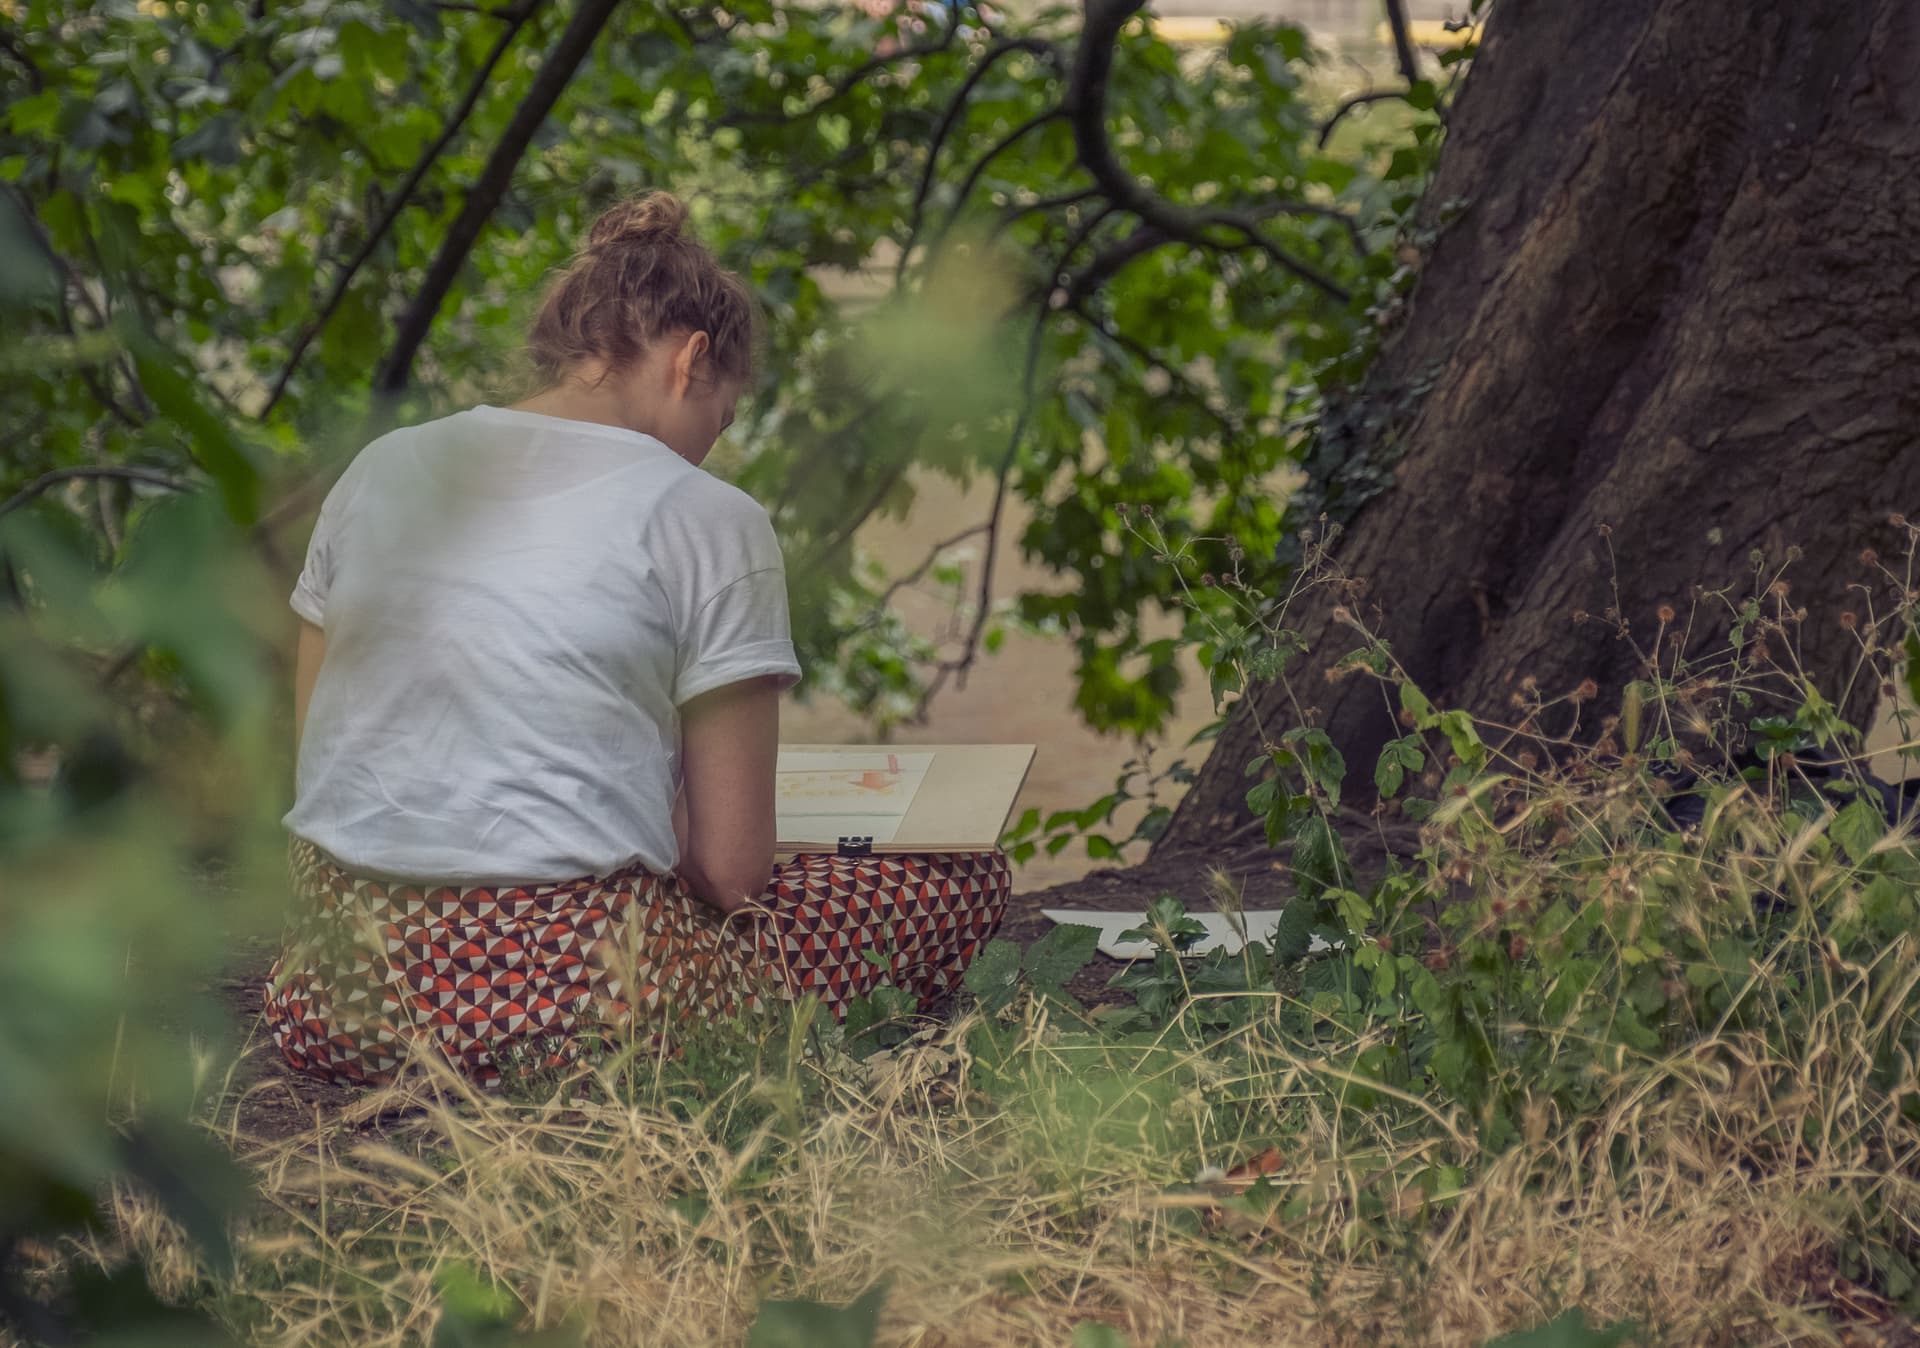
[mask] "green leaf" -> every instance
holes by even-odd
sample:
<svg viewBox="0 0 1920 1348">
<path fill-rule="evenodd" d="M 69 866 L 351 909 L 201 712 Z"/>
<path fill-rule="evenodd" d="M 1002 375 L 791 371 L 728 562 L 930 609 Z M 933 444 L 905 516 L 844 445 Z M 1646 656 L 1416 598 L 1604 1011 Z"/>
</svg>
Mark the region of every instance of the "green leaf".
<svg viewBox="0 0 1920 1348">
<path fill-rule="evenodd" d="M 962 981 L 986 1015 L 996 1015 L 1011 1003 L 1018 990 L 1022 953 L 1018 944 L 1002 939 L 994 939 L 988 943 L 965 972 Z"/>
<path fill-rule="evenodd" d="M 1344 850 L 1338 838 L 1324 816 L 1314 813 L 1301 823 L 1295 835 L 1292 857 L 1292 871 L 1297 894 L 1313 901 L 1329 889 L 1343 884 L 1343 872 L 1346 868 Z"/>
<path fill-rule="evenodd" d="M 1622 1321 L 1603 1329 L 1590 1328 L 1581 1309 L 1575 1308 L 1538 1327 L 1507 1334 L 1488 1342 L 1485 1348 L 1619 1348 L 1635 1340 L 1642 1333 L 1634 1323 Z"/>
<path fill-rule="evenodd" d="M 846 1307 L 806 1300 L 764 1300 L 746 1337 L 746 1348 L 871 1348 L 877 1334 L 879 1316 L 889 1284 L 883 1278 Z"/>
<path fill-rule="evenodd" d="M 1079 924 L 1059 924 L 1028 947 L 1023 962 L 1026 973 L 1035 988 L 1043 992 L 1059 992 L 1064 984 L 1087 965 L 1097 952 L 1099 929 Z"/>
<path fill-rule="evenodd" d="M 53 261 L 35 235 L 13 192 L 0 192 L 0 308 L 30 305 L 55 298 L 61 289 Z"/>
<path fill-rule="evenodd" d="M 1903 649 L 1906 657 L 1905 680 L 1910 698 L 1916 705 L 1920 705 L 1920 631 L 1910 629 L 1904 638 Z"/>
<path fill-rule="evenodd" d="M 1283 743 L 1292 746 L 1308 777 L 1325 793 L 1331 804 L 1338 805 L 1346 770 L 1345 761 L 1324 730 L 1314 727 L 1294 727 L 1283 736 Z"/>
<path fill-rule="evenodd" d="M 1432 728 L 1437 722 L 1432 704 L 1420 690 L 1409 682 L 1403 682 L 1400 686 L 1400 701 L 1402 709 L 1414 718 L 1416 730 L 1424 730 Z"/>
<path fill-rule="evenodd" d="M 1308 952 L 1316 919 L 1317 903 L 1303 895 L 1296 895 L 1286 903 L 1276 924 L 1271 941 L 1276 963 L 1293 964 L 1305 957 Z"/>
<path fill-rule="evenodd" d="M 1438 723 L 1460 761 L 1474 771 L 1478 771 L 1485 763 L 1486 752 L 1470 714 L 1462 710 L 1452 710 L 1438 716 Z"/>
<path fill-rule="evenodd" d="M 129 329 L 123 333 L 142 385 L 158 410 L 183 430 L 193 454 L 216 482 L 230 516 L 238 523 L 249 526 L 257 518 L 259 471 L 234 432 L 205 406 L 194 386 L 175 369 L 167 352 L 147 335 Z"/>
<path fill-rule="evenodd" d="M 1864 862 L 1874 847 L 1887 833 L 1887 821 L 1879 805 L 1864 798 L 1857 798 L 1839 810 L 1829 825 L 1829 833 L 1856 865 Z"/>
</svg>

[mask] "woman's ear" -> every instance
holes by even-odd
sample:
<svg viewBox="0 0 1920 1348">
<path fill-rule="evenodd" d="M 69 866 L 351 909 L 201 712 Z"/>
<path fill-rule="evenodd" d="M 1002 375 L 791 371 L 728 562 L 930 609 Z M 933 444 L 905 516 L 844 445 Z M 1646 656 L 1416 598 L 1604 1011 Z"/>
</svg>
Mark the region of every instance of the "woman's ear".
<svg viewBox="0 0 1920 1348">
<path fill-rule="evenodd" d="M 686 397 L 699 376 L 701 362 L 706 358 L 711 346 L 709 334 L 704 331 L 695 331 L 687 336 L 675 354 L 673 368 L 673 386 L 676 396 Z"/>
</svg>

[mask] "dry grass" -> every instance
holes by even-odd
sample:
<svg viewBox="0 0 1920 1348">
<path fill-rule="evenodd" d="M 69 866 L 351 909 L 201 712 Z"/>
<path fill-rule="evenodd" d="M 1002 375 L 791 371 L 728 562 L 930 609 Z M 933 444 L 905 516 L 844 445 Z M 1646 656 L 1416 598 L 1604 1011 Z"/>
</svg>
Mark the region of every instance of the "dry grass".
<svg viewBox="0 0 1920 1348">
<path fill-rule="evenodd" d="M 694 1345 L 738 1340 L 766 1294 L 848 1300 L 880 1276 L 893 1280 L 880 1342 L 955 1345 L 1066 1342 L 1079 1321 L 1104 1321 L 1138 1343 L 1474 1343 L 1579 1304 L 1593 1321 L 1634 1320 L 1671 1344 L 1879 1341 L 1885 1305 L 1836 1275 L 1836 1246 L 1869 1208 L 1895 1214 L 1911 1236 L 1920 1217 L 1915 1128 L 1886 1093 L 1869 1089 L 1871 1016 L 1910 1013 L 1910 978 L 1904 1009 L 1839 1002 L 1790 1059 L 1757 1032 L 1725 1033 L 1672 1060 L 1623 1068 L 1600 1118 L 1538 1121 L 1529 1140 L 1495 1157 L 1478 1157 L 1465 1119 L 1438 1110 L 1343 1111 L 1329 1093 L 1325 1062 L 1298 1057 L 1255 1021 L 1235 1050 L 1166 1045 L 1091 1111 L 1072 1085 L 1089 1075 L 1074 1040 L 1035 1006 L 1009 1035 L 1011 1072 L 993 1097 L 968 1087 L 976 1023 L 967 1019 L 866 1064 L 806 1051 L 803 1036 L 773 1042 L 759 1070 L 690 1105 L 690 1083 L 655 1065 L 633 1069 L 632 1100 L 525 1105 L 478 1095 L 431 1065 L 416 1085 L 375 1095 L 305 1137 L 249 1151 L 262 1195 L 236 1283 L 211 1288 L 178 1237 L 144 1202 L 120 1200 L 121 1237 L 146 1256 L 164 1293 L 213 1298 L 262 1342 L 401 1345 L 427 1338 L 445 1269 L 460 1265 L 515 1293 L 530 1325 L 578 1325 L 592 1344 Z M 1192 1181 L 1208 1158 L 1223 1168 L 1271 1141 L 1283 1160 L 1259 1194 L 1232 1180 Z M 1463 1167 L 1458 1188 L 1431 1196 L 1414 1178 L 1439 1162 Z M 603 1093 L 626 1090 L 604 1068 Z M 414 1110 L 384 1129 L 365 1122 Z"/>
</svg>

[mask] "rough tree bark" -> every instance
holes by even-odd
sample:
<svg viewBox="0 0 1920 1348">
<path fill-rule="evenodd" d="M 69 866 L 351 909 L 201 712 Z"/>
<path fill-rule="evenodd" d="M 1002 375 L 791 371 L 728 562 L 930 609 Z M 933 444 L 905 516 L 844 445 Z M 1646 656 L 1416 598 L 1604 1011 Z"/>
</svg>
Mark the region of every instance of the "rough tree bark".
<svg viewBox="0 0 1920 1348">
<path fill-rule="evenodd" d="M 1431 391 L 1356 447 L 1371 454 L 1404 445 L 1392 489 L 1364 505 L 1335 550 L 1342 570 L 1367 582 L 1362 607 L 1421 686 L 1447 703 L 1499 716 L 1527 674 L 1551 697 L 1595 678 L 1604 712 L 1635 673 L 1633 647 L 1601 620 L 1615 597 L 1636 638 L 1650 637 L 1662 602 L 1685 613 L 1695 584 L 1717 589 L 1751 574 L 1750 551 L 1804 550 L 1791 572 L 1793 601 L 1810 610 L 1799 636 L 1809 668 L 1826 689 L 1838 688 L 1858 649 L 1838 621 L 1863 573 L 1861 547 L 1893 545 L 1887 513 L 1920 507 L 1920 321 L 1920 7 L 1907 0 L 1624 0 L 1605 5 L 1501 0 L 1451 119 L 1448 141 L 1424 209 L 1438 234 L 1402 326 L 1370 374 L 1367 396 L 1385 407 L 1430 380 Z M 1360 641 L 1333 619 L 1331 596 L 1296 618 L 1312 648 L 1289 672 L 1362 780 L 1394 727 L 1377 683 L 1323 676 Z M 1270 686 L 1244 699 L 1155 853 L 1203 846 L 1245 815 L 1243 767 L 1261 749 L 1253 709 L 1270 735 L 1289 722 L 1283 698 Z M 1722 620 L 1696 639 L 1724 643 Z"/>
</svg>

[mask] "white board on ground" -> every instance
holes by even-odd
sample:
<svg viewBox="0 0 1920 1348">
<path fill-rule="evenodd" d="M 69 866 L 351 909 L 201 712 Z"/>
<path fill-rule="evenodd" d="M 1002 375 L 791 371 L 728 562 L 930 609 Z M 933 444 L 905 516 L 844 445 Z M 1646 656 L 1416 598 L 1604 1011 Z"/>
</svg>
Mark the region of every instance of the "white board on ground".
<svg viewBox="0 0 1920 1348">
<path fill-rule="evenodd" d="M 1149 940 L 1121 940 L 1122 933 L 1146 926 L 1146 913 L 1069 909 L 1046 909 L 1042 914 L 1057 925 L 1085 925 L 1099 930 L 1098 949 L 1103 955 L 1126 961 L 1151 957 L 1155 948 Z M 1199 956 L 1220 948 L 1234 955 L 1242 950 L 1247 940 L 1270 941 L 1281 915 L 1281 910 L 1251 910 L 1236 914 L 1209 912 L 1187 914 L 1204 925 L 1207 933 L 1185 953 Z M 1334 947 L 1316 935 L 1310 939 L 1309 953 L 1322 953 Z"/>
</svg>

